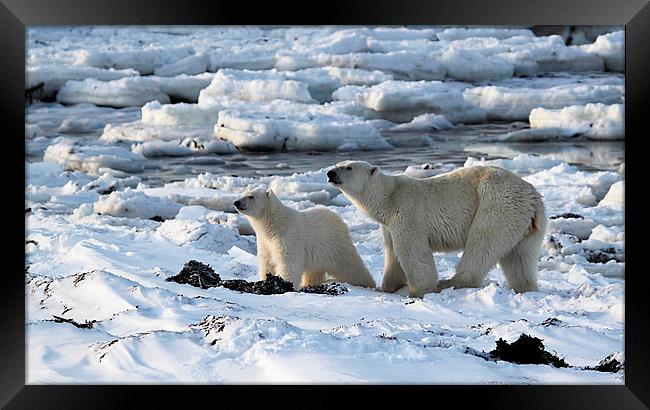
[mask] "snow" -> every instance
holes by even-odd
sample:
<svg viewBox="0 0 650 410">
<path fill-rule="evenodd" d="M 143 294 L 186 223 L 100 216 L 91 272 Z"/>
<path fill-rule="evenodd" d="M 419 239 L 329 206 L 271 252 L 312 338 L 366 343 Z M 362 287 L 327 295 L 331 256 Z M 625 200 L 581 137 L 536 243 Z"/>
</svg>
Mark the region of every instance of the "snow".
<svg viewBox="0 0 650 410">
<path fill-rule="evenodd" d="M 488 118 L 502 120 L 527 120 L 529 115 L 534 108 L 547 108 L 552 109 L 561 108 L 573 105 L 583 105 L 588 103 L 619 104 L 623 102 L 624 90 L 624 84 L 588 85 L 578 83 L 574 84 L 559 85 L 544 89 L 523 87 L 481 86 L 467 89 L 463 93 L 463 97 L 469 102 L 485 110 Z"/>
<path fill-rule="evenodd" d="M 447 76 L 463 81 L 478 81 L 492 79 L 497 80 L 512 77 L 514 70 L 514 65 L 502 57 L 494 56 L 486 56 L 478 52 L 462 49 L 450 48 L 442 54 L 442 59 L 447 69 Z"/>
<path fill-rule="evenodd" d="M 130 77 L 117 80 L 103 82 L 92 79 L 88 79 L 81 81 L 67 81 L 56 96 L 58 101 L 66 104 L 89 103 L 104 106 L 117 107 L 142 106 L 151 101 L 158 101 L 164 104 L 169 103 L 171 98 L 194 102 L 198 100 L 199 92 L 210 84 L 214 76 L 212 73 L 205 73 L 194 76 L 190 76 L 183 74 L 173 77 L 159 77 L 155 76 L 139 77 Z"/>
<path fill-rule="evenodd" d="M 30 265 L 27 286 L 29 383 L 110 381 L 143 382 L 327 381 L 398 382 L 533 383 L 624 382 L 620 374 L 485 361 L 466 352 L 466 348 L 489 351 L 499 337 L 512 342 L 523 332 L 543 339 L 546 346 L 577 366 L 593 366 L 608 354 L 623 351 L 622 262 L 590 263 L 583 256 L 587 250 L 623 247 L 623 220 L 611 226 L 607 221 L 608 212 L 618 212 L 605 203 L 579 204 L 572 190 L 557 190 L 566 179 L 595 196 L 604 190 L 615 191 L 618 183 L 606 173 L 585 172 L 549 157 L 528 156 L 494 163 L 522 173 L 548 200 L 548 215 L 577 210 L 584 215 L 582 243 L 567 240 L 576 233 L 568 222 L 582 219 L 551 219 L 548 234 L 559 236 L 565 245 L 559 252 L 547 242 L 539 263 L 540 291 L 517 295 L 505 287 L 505 280 L 498 267 L 490 273 L 486 286 L 477 289 L 448 290 L 413 301 L 405 296 L 352 287 L 348 293 L 337 297 L 292 293 L 273 296 L 247 295 L 219 288 L 205 290 L 163 281 L 192 257 L 210 264 L 222 277 L 255 280 L 257 275 L 254 243 L 228 214 L 214 214 L 201 205 L 184 206 L 174 201 L 174 191 L 191 195 L 235 195 L 257 185 L 272 186 L 287 204 L 302 209 L 323 205 L 338 213 L 351 228 L 353 240 L 377 283 L 381 282 L 383 263 L 379 228 L 350 204 L 335 204 L 336 192 L 326 185 L 325 170 L 286 177 L 245 178 L 202 175 L 153 190 L 123 187 L 61 216 L 38 210 L 28 216 L 28 237 L 39 244 L 26 249 Z M 28 165 L 32 186 L 60 179 L 61 168 L 51 163 Z M 451 275 L 460 255 L 453 253 L 435 254 L 441 277 Z M 53 313 L 81 322 L 96 320 L 91 330 L 48 321 Z M 161 223 L 147 220 L 155 215 L 168 219 Z M 550 318 L 557 318 L 557 324 L 543 324 Z M 322 191 L 326 196 L 304 196 Z M 448 171 L 449 166 L 428 167 Z"/>
<path fill-rule="evenodd" d="M 516 172 L 524 173 L 525 172 L 534 172 L 553 167 L 562 163 L 563 162 L 551 156 L 542 157 L 524 154 L 518 155 L 511 159 L 505 159 L 485 160 L 484 158 L 478 159 L 470 156 L 464 164 L 465 167 L 477 165 L 491 165 L 496 166 Z"/>
<path fill-rule="evenodd" d="M 347 149 L 384 149 L 390 147 L 374 126 L 368 122 L 352 116 L 303 113 L 298 113 L 286 115 L 271 113 L 254 113 L 231 110 L 220 111 L 217 123 L 214 128 L 215 135 L 220 138 L 231 142 L 239 149 L 259 151 L 278 150 L 282 149 L 291 150 L 332 150 L 343 147 Z"/>
<path fill-rule="evenodd" d="M 101 68 L 114 68 L 118 69 L 131 68 L 137 70 L 142 75 L 149 75 L 154 73 L 155 69 L 190 56 L 195 53 L 192 47 L 184 46 L 178 47 L 168 47 L 134 48 L 130 50 L 120 51 L 99 51 L 83 49 L 77 52 L 76 63 Z"/>
<path fill-rule="evenodd" d="M 403 174 L 415 178 L 426 178 L 445 173 L 454 170 L 455 166 L 451 164 L 446 164 L 438 163 L 432 164 L 426 163 L 419 166 L 408 166 Z"/>
<path fill-rule="evenodd" d="M 485 37 L 501 39 L 518 36 L 533 37 L 534 35 L 532 31 L 528 29 L 504 28 L 449 28 L 436 34 L 439 40 L 450 41 L 478 37 Z"/>
<path fill-rule="evenodd" d="M 121 147 L 96 145 L 94 146 L 83 146 L 68 138 L 60 138 L 47 147 L 43 156 L 44 161 L 54 161 L 60 164 L 64 169 L 71 170 L 79 170 L 91 173 L 101 173 L 109 171 L 117 171 L 136 172 L 141 171 L 144 167 L 145 158 L 141 155 L 135 154 Z"/>
<path fill-rule="evenodd" d="M 280 70 L 297 70 L 315 67 L 324 67 L 328 66 L 373 71 L 377 70 L 387 73 L 397 79 L 420 80 L 431 80 L 444 78 L 446 71 L 445 67 L 440 63 L 426 54 L 405 50 L 403 51 L 391 51 L 384 53 L 372 53 L 368 52 L 358 53 L 336 54 L 321 53 L 317 54 L 298 54 L 286 53 L 278 54 L 275 67 Z"/>
<path fill-rule="evenodd" d="M 351 85 L 374 85 L 385 81 L 392 80 L 393 76 L 378 70 L 371 71 L 367 70 L 352 68 L 328 67 L 324 67 L 322 70 L 333 76 L 339 80 L 340 86 Z"/>
<path fill-rule="evenodd" d="M 612 185 L 610 189 L 605 196 L 601 201 L 599 205 L 607 206 L 616 208 L 620 209 L 624 207 L 624 181 L 619 181 Z"/>
<path fill-rule="evenodd" d="M 333 95 L 334 99 L 342 101 L 355 101 L 376 112 L 386 119 L 395 122 L 410 122 L 415 116 L 427 113 L 443 115 L 452 123 L 463 122 L 481 122 L 486 118 L 483 110 L 465 101 L 462 92 L 439 81 L 386 81 L 374 86 L 345 86 L 336 91 Z"/>
<path fill-rule="evenodd" d="M 124 141 L 129 142 L 138 141 L 136 142 L 183 140 L 187 138 L 205 141 L 213 139 L 211 126 L 163 126 L 143 124 L 141 121 L 136 121 L 122 124 L 107 124 L 102 133 L 100 139 L 107 143 L 112 143 Z"/>
<path fill-rule="evenodd" d="M 103 69 L 81 65 L 69 66 L 46 65 L 42 66 L 30 67 L 26 70 L 26 88 L 32 88 L 43 82 L 44 92 L 44 97 L 54 97 L 66 82 L 72 80 L 83 80 L 89 78 L 93 78 L 102 81 L 108 81 L 128 77 L 139 76 L 138 72 L 132 69 L 125 69 L 121 70 L 111 69 Z"/>
<path fill-rule="evenodd" d="M 130 147 L 134 153 L 142 155 L 146 157 L 165 156 L 179 156 L 196 155 L 219 154 L 230 154 L 237 151 L 233 145 L 227 142 L 219 140 L 198 140 L 188 137 L 181 141 L 163 141 L 157 140 L 144 142 L 139 144 L 134 144 Z"/>
<path fill-rule="evenodd" d="M 209 108 L 205 108 L 196 104 L 181 103 L 175 104 L 161 104 L 157 101 L 153 101 L 144 105 L 141 110 L 142 116 L 141 120 L 142 124 L 158 126 L 181 126 L 204 125 L 210 125 L 215 123 L 218 111 Z"/>
<path fill-rule="evenodd" d="M 182 74 L 172 77 L 163 77 L 151 76 L 140 79 L 143 81 L 149 81 L 158 85 L 161 91 L 165 93 L 172 99 L 181 100 L 187 102 L 198 102 L 199 93 L 211 83 L 214 77 L 213 73 L 203 73 L 194 76 L 190 75 Z"/>
<path fill-rule="evenodd" d="M 227 69 L 221 69 L 216 75 L 209 87 L 202 92 L 208 95 L 225 96 L 241 100 L 250 101 L 266 101 L 276 99 L 282 99 L 307 103 L 314 102 L 308 90 L 308 84 L 300 81 L 286 79 L 282 75 L 274 73 L 259 73 L 251 71 L 243 71 Z"/>
<path fill-rule="evenodd" d="M 624 104 L 618 104 L 607 105 L 600 103 L 590 104 L 570 106 L 559 109 L 534 108 L 531 112 L 529 118 L 531 128 L 526 128 L 510 132 L 498 138 L 504 141 L 542 141 L 554 139 L 581 136 L 594 140 L 623 140 L 625 135 L 624 114 Z"/>
<path fill-rule="evenodd" d="M 602 57 L 604 60 L 606 68 L 613 71 L 625 71 L 625 35 L 624 31 L 615 31 L 617 32 L 608 33 L 603 35 L 599 35 L 594 43 L 581 46 L 582 49 L 592 54 Z"/>
<path fill-rule="evenodd" d="M 181 141 L 188 137 L 207 140 L 221 110 L 232 110 L 256 116 L 271 111 L 273 116 L 298 113 L 345 114 L 368 120 L 380 131 L 390 126 L 373 120 L 380 118 L 399 123 L 408 122 L 423 114 L 443 115 L 453 123 L 479 123 L 488 120 L 527 120 L 534 108 L 556 109 L 592 103 L 623 104 L 623 79 L 603 70 L 620 70 L 611 62 L 620 58 L 624 45 L 624 32 L 593 31 L 601 35 L 591 44 L 567 46 L 561 35 L 536 36 L 528 29 L 513 27 L 443 27 L 423 28 L 303 27 L 297 28 L 207 27 L 143 28 L 87 27 L 82 28 L 44 28 L 28 32 L 27 88 L 44 81 L 44 95 L 36 98 L 51 98 L 58 92 L 57 100 L 67 105 L 82 103 L 110 107 L 143 107 L 141 120 L 132 120 L 130 124 L 109 122 L 104 131 L 106 141 Z M 527 130 L 506 138 L 515 141 L 536 141 L 562 137 L 562 130 L 548 128 Z M 67 120 L 58 131 L 63 134 L 94 133 L 99 128 L 93 118 Z M 49 125 L 27 123 L 26 138 L 37 138 L 50 131 Z M 354 149 L 361 146 L 354 141 L 343 143 L 324 143 L 320 149 L 333 146 Z M 403 99 L 405 104 L 393 109 L 379 108 L 376 103 L 398 105 Z M 355 104 L 328 105 L 332 100 Z"/>
<path fill-rule="evenodd" d="M 182 74 L 195 75 L 203 73 L 207 71 L 210 63 L 209 58 L 206 54 L 202 53 L 198 54 L 194 54 L 168 64 L 155 68 L 154 75 L 161 76 L 171 77 Z"/>
<path fill-rule="evenodd" d="M 579 134 L 591 139 L 623 139 L 625 131 L 624 118 L 624 108 L 623 104 L 617 104 L 607 105 L 600 103 L 595 104 L 587 104 L 583 106 L 571 106 L 560 109 L 551 109 L 537 108 L 532 110 L 529 119 L 532 128 L 557 128 L 561 129 L 563 135 L 568 136 Z"/>
<path fill-rule="evenodd" d="M 66 82 L 57 95 L 57 100 L 62 103 L 66 104 L 89 103 L 102 106 L 117 107 L 141 106 L 150 101 L 156 100 L 165 103 L 169 103 L 169 98 L 167 94 L 161 91 L 159 85 L 149 79 L 133 78 L 122 79 L 105 82 L 92 79 L 86 79 L 82 81 L 70 81 Z"/>
<path fill-rule="evenodd" d="M 397 131 L 429 131 L 433 129 L 442 130 L 453 128 L 453 124 L 443 115 L 431 114 L 423 114 L 413 118 L 410 122 L 395 126 L 390 130 Z"/>
<path fill-rule="evenodd" d="M 94 204 L 94 212 L 105 215 L 110 215 L 120 217 L 128 217 L 132 218 L 136 217 L 146 219 L 158 216 L 164 219 L 174 218 L 180 209 L 180 205 L 164 199 L 154 197 L 150 197 L 141 192 L 128 188 L 123 191 L 115 192 L 105 196 L 101 196 L 98 201 Z"/>
</svg>

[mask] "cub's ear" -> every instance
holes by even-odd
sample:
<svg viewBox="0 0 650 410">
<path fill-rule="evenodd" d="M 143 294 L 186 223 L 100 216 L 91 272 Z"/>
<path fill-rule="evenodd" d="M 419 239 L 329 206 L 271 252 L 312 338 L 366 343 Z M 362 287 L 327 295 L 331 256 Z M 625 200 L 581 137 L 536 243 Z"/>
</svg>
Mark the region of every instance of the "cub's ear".
<svg viewBox="0 0 650 410">
<path fill-rule="evenodd" d="M 270 188 L 266 190 L 266 196 L 268 197 L 272 194 L 274 194 L 273 190 Z"/>
<path fill-rule="evenodd" d="M 378 167 L 373 167 L 372 169 L 371 167 L 370 174 L 371 175 L 375 175 L 376 171 L 377 173 Z"/>
</svg>

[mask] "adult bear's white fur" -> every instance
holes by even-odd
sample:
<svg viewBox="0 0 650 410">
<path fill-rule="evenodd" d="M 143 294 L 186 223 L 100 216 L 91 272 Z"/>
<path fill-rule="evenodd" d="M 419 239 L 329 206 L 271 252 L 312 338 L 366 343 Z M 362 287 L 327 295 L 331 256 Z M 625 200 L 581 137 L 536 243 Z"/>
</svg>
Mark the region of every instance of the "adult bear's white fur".
<svg viewBox="0 0 650 410">
<path fill-rule="evenodd" d="M 248 218 L 256 234 L 260 278 L 265 279 L 267 273 L 272 273 L 293 283 L 294 288 L 322 284 L 327 272 L 337 280 L 348 284 L 375 288 L 375 283 L 358 254 L 351 239 L 347 226 L 336 214 L 326 209 L 320 208 L 303 211 L 294 210 L 284 205 L 270 189 L 266 191 L 258 189 L 239 199 L 235 204 L 236 209 Z"/>
<path fill-rule="evenodd" d="M 385 244 L 385 269 L 382 287 L 384 291 L 393 292 L 408 283 L 410 297 L 417 297 L 452 286 L 457 287 L 480 287 L 487 273 L 498 261 L 510 287 L 518 292 L 536 290 L 537 263 L 546 225 L 542 198 L 535 188 L 510 171 L 492 166 L 476 166 L 459 169 L 445 174 L 423 179 L 382 174 L 377 167 L 363 161 L 343 161 L 328 173 L 329 182 L 340 189 L 353 204 L 380 224 Z M 460 250 L 464 251 L 453 278 L 439 282 L 432 252 Z"/>
</svg>

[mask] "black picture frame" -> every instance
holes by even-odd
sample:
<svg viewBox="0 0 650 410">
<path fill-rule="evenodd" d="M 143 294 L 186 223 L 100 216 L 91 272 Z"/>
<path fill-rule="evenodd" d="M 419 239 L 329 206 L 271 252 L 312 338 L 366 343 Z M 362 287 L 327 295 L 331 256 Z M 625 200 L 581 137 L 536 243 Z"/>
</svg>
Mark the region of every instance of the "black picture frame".
<svg viewBox="0 0 650 410">
<path fill-rule="evenodd" d="M 4 138 L 3 185 L 6 201 L 4 225 L 13 231 L 5 239 L 4 249 L 11 262 L 0 277 L 0 310 L 1 314 L 0 359 L 1 369 L 0 404 L 9 408 L 133 408 L 141 400 L 149 404 L 156 400 L 165 407 L 181 406 L 188 408 L 200 401 L 217 406 L 225 404 L 224 398 L 232 399 L 231 403 L 248 407 L 254 403 L 294 402 L 302 407 L 322 404 L 339 406 L 341 393 L 363 400 L 364 405 L 383 404 L 412 405 L 417 399 L 430 406 L 452 405 L 456 408 L 476 404 L 484 408 L 626 408 L 648 408 L 650 401 L 650 360 L 648 337 L 649 321 L 647 273 L 643 266 L 644 198 L 644 152 L 640 145 L 648 133 L 643 121 L 647 117 L 650 92 L 650 5 L 647 0 L 549 0 L 536 2 L 529 0 L 456 0 L 452 2 L 414 1 L 330 1 L 319 3 L 300 3 L 211 1 L 79 0 L 2 0 L 0 7 L 1 92 Z M 450 385 L 400 386 L 393 392 L 394 386 L 339 386 L 335 392 L 331 386 L 288 386 L 282 386 L 92 385 L 25 385 L 25 288 L 20 233 L 26 231 L 19 198 L 24 196 L 24 165 L 16 154 L 24 151 L 24 114 L 25 26 L 56 25 L 221 25 L 321 25 L 340 24 L 361 25 L 448 24 L 493 25 L 626 25 L 626 125 L 625 156 L 626 168 L 625 217 L 627 271 L 625 293 L 625 386 L 604 385 L 466 386 Z"/>
</svg>

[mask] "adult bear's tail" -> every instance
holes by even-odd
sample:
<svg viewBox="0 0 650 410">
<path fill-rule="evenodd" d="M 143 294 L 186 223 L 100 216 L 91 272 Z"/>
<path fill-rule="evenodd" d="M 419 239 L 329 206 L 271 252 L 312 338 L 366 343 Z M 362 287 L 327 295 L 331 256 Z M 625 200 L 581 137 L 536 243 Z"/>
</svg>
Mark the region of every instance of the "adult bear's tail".
<svg viewBox="0 0 650 410">
<path fill-rule="evenodd" d="M 533 216 L 529 233 L 541 232 L 543 234 L 546 230 L 547 220 L 545 212 L 545 209 L 541 195 L 538 194 L 538 200 L 535 206 L 535 213 Z"/>
</svg>

